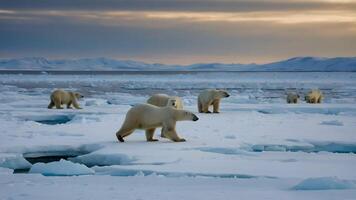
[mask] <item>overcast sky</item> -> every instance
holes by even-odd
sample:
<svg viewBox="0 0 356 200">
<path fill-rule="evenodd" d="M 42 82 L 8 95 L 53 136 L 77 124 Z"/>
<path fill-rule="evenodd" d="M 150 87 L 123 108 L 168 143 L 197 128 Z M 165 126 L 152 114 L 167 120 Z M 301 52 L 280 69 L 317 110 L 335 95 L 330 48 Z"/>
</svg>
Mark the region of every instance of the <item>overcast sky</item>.
<svg viewBox="0 0 356 200">
<path fill-rule="evenodd" d="M 172 64 L 186 64 L 208 62 L 237 63 L 263 63 L 298 56 L 320 56 L 325 57 L 348 56 L 356 56 L 356 0 L 197 0 L 49 0 L 45 1 L 33 0 L 0 0 L 0 58 L 39 56 L 58 58 L 107 57 L 119 59 L 125 59 Z"/>
</svg>

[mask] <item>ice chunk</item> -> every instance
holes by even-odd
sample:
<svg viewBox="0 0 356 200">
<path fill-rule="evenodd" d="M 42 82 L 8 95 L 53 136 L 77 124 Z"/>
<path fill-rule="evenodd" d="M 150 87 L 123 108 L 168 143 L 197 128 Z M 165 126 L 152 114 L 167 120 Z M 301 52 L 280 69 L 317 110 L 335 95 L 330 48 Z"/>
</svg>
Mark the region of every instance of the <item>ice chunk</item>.
<svg viewBox="0 0 356 200">
<path fill-rule="evenodd" d="M 85 106 L 99 106 L 103 105 L 108 104 L 107 100 L 101 99 L 89 99 L 85 101 Z"/>
<path fill-rule="evenodd" d="M 1 158 L 0 161 L 0 167 L 8 168 L 13 169 L 27 169 L 31 167 L 32 165 L 21 155 L 14 155 L 16 156 L 12 156 Z"/>
<path fill-rule="evenodd" d="M 351 181 L 343 180 L 339 179 L 336 177 L 320 177 L 318 178 L 309 178 L 304 180 L 292 188 L 292 189 L 297 190 L 322 190 L 341 189 L 351 189 L 356 187 L 355 183 Z"/>
<path fill-rule="evenodd" d="M 99 122 L 101 121 L 99 117 L 95 116 L 88 116 L 90 115 L 86 116 L 78 115 L 74 117 L 70 122 L 71 123 L 79 123 L 83 124 L 95 122 Z"/>
<path fill-rule="evenodd" d="M 242 149 L 235 148 L 223 147 L 201 147 L 196 149 L 204 152 L 208 152 L 221 154 L 232 155 L 254 155 L 252 154 L 251 154 Z"/>
<path fill-rule="evenodd" d="M 323 121 L 319 124 L 324 125 L 329 125 L 337 126 L 341 126 L 345 125 L 341 122 L 337 120 L 333 120 L 329 121 Z"/>
<path fill-rule="evenodd" d="M 236 136 L 234 135 L 225 135 L 225 137 L 223 138 L 228 139 L 236 139 Z"/>
<path fill-rule="evenodd" d="M 132 176 L 149 176 L 170 177 L 201 177 L 222 178 L 234 178 L 245 179 L 256 178 L 259 176 L 255 176 L 247 174 L 240 174 L 230 173 L 232 174 L 226 173 L 228 174 L 222 173 L 223 174 L 215 173 L 209 173 L 189 172 L 185 172 L 163 171 L 158 171 L 142 169 L 137 169 L 121 168 L 121 166 L 108 166 L 100 167 L 96 166 L 92 168 L 95 170 L 95 171 L 97 175 L 126 176 L 124 177 Z M 274 177 L 269 177 L 265 176 L 264 178 L 276 178 Z M 261 178 L 263 177 L 262 175 Z"/>
<path fill-rule="evenodd" d="M 281 145 L 273 145 L 269 146 L 266 146 L 264 150 L 267 151 L 282 151 L 282 152 L 286 151 L 287 148 L 285 146 Z"/>
<path fill-rule="evenodd" d="M 99 166 L 118 165 L 122 165 L 129 164 L 133 161 L 135 161 L 135 159 L 124 154 L 105 154 L 91 153 L 89 154 L 80 156 L 72 158 L 70 158 L 71 161 L 84 164 L 87 166 Z"/>
<path fill-rule="evenodd" d="M 40 173 L 44 175 L 51 176 L 63 176 L 82 175 L 86 175 L 95 174 L 94 170 L 93 170 L 82 164 L 75 163 L 61 159 L 60 161 L 48 163 L 47 164 L 43 163 L 37 163 L 32 166 L 29 172 L 30 173 Z"/>
<path fill-rule="evenodd" d="M 13 172 L 13 170 L 12 169 L 4 168 L 0 167 L 0 174 L 12 174 Z"/>
</svg>

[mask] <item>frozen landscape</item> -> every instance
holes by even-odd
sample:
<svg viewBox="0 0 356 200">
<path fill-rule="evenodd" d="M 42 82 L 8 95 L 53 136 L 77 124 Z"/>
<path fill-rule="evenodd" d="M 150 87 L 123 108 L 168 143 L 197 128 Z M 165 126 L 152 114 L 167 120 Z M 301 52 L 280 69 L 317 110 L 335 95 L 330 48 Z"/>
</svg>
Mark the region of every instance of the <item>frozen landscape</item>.
<svg viewBox="0 0 356 200">
<path fill-rule="evenodd" d="M 356 57 L 335 57 L 331 58 L 323 57 L 295 57 L 270 63 L 258 64 L 253 63 L 247 64 L 232 63 L 228 64 L 222 63 L 199 63 L 188 65 L 171 65 L 156 63 L 151 64 L 143 62 L 128 60 L 118 60 L 104 57 L 94 58 L 70 59 L 49 59 L 42 57 L 26 57 L 24 58 L 4 59 L 0 58 L 0 69 L 5 70 L 37 70 L 50 71 L 56 70 L 99 71 L 108 71 L 112 70 L 119 71 L 275 71 L 282 72 L 280 71 L 319 72 L 348 72 L 346 71 L 355 72 L 356 70 Z"/>
<path fill-rule="evenodd" d="M 148 74 L 142 73 L 107 75 L 53 75 L 49 74 L 33 75 L 0 74 L 0 199 L 197 199 L 356 199 L 356 72 L 199 72 L 162 74 L 157 72 Z M 151 94 L 162 93 L 183 97 L 185 109 L 195 112 L 199 119 L 195 122 L 177 122 L 177 132 L 187 142 L 175 143 L 160 137 L 160 130 L 156 130 L 155 136 L 159 142 L 146 142 L 144 131 L 136 131 L 126 139 L 126 143 L 118 143 L 115 133 L 120 127 L 128 110 L 135 104 L 144 103 Z M 199 92 L 208 88 L 225 88 L 232 96 L 222 100 L 220 114 L 198 114 L 196 103 Z M 61 110 L 47 109 L 50 93 L 57 88 L 79 91 L 86 97 L 79 102 L 83 110 L 65 109 Z M 322 104 L 306 104 L 303 100 L 298 104 L 286 104 L 286 91 L 298 91 L 303 99 L 306 92 L 318 87 L 326 97 Z"/>
</svg>

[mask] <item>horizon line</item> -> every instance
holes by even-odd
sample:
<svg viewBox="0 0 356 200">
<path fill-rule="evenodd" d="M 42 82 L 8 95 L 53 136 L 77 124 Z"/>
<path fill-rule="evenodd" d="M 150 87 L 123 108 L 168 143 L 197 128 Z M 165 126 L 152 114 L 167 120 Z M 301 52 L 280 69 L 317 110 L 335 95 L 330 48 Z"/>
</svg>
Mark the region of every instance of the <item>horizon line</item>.
<svg viewBox="0 0 356 200">
<path fill-rule="evenodd" d="M 69 60 L 74 60 L 95 59 L 106 59 L 118 61 L 125 61 L 140 62 L 146 64 L 154 65 L 157 64 L 169 66 L 188 66 L 198 64 L 214 64 L 235 65 L 262 65 L 269 64 L 277 62 L 285 61 L 300 58 L 308 58 L 325 59 L 346 58 L 356 58 L 356 56 L 337 56 L 333 57 L 315 56 L 297 56 L 289 57 L 272 61 L 260 63 L 253 62 L 247 63 L 231 62 L 233 63 L 217 62 L 198 62 L 187 64 L 169 64 L 158 62 L 149 62 L 140 60 L 132 59 L 119 58 L 107 57 L 100 56 L 96 57 L 79 57 L 75 58 L 75 57 L 70 58 L 68 57 L 58 58 L 54 58 L 42 56 L 26 56 L 22 57 L 12 57 L 10 58 L 0 57 L 1 60 L 6 60 L 25 59 L 42 58 L 48 60 L 48 61 Z"/>
</svg>

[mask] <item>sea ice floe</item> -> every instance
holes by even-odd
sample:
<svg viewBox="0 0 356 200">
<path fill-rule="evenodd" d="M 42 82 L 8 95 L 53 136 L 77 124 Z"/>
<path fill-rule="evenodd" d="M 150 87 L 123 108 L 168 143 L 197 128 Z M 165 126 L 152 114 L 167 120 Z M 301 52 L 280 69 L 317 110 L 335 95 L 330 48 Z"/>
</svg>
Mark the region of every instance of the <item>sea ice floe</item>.
<svg viewBox="0 0 356 200">
<path fill-rule="evenodd" d="M 59 161 L 47 163 L 37 163 L 32 166 L 29 172 L 30 173 L 39 173 L 48 176 L 64 176 L 83 175 L 90 175 L 95 173 L 93 169 L 91 169 L 86 166 L 82 164 L 76 163 L 62 159 Z"/>
<path fill-rule="evenodd" d="M 108 166 L 100 167 L 96 166 L 91 169 L 94 169 L 96 174 L 99 175 L 123 176 L 138 176 L 136 175 L 143 176 L 152 176 L 150 175 L 169 177 L 201 177 L 222 178 L 235 178 L 242 179 L 257 178 L 261 177 L 266 178 L 274 178 L 276 177 L 262 176 L 256 176 L 245 174 L 240 174 L 230 173 L 232 174 L 224 173 L 219 174 L 213 173 L 202 173 L 180 172 L 157 171 L 140 169 L 130 169 L 122 168 L 114 166 Z"/>
<path fill-rule="evenodd" d="M 336 120 L 332 120 L 328 121 L 323 121 L 319 124 L 324 125 L 340 126 L 343 126 L 344 125 L 343 122 Z"/>
<path fill-rule="evenodd" d="M 296 190 L 324 190 L 343 189 L 352 189 L 356 187 L 355 182 L 346 180 L 342 180 L 336 177 L 320 177 L 316 178 L 308 178 L 302 181 L 296 185 L 291 189 Z"/>
<path fill-rule="evenodd" d="M 134 161 L 135 161 L 135 159 L 127 155 L 118 153 L 112 154 L 99 154 L 94 152 L 92 153 L 68 159 L 74 162 L 84 164 L 89 167 L 94 166 L 99 166 L 118 165 L 125 165 L 129 164 Z"/>
<path fill-rule="evenodd" d="M 32 165 L 21 155 L 11 155 L 7 156 L 5 155 L 4 157 L 0 158 L 0 167 L 2 167 L 12 169 L 27 169 L 31 167 Z"/>
<path fill-rule="evenodd" d="M 85 106 L 101 106 L 107 104 L 108 104 L 107 100 L 103 99 L 89 99 L 85 100 Z"/>
<path fill-rule="evenodd" d="M 247 155 L 252 156 L 253 154 L 243 149 L 231 147 L 200 147 L 195 149 L 205 152 L 216 153 L 230 155 Z"/>
<path fill-rule="evenodd" d="M 312 152 L 320 152 L 343 153 L 356 153 L 356 144 L 352 143 L 326 142 L 316 142 L 310 141 L 305 145 L 296 145 L 274 144 L 262 144 L 250 145 L 249 149 L 255 152 L 270 151 L 278 151 L 305 152 L 309 153 Z"/>
</svg>

